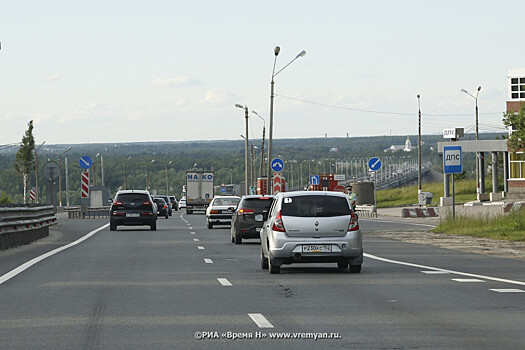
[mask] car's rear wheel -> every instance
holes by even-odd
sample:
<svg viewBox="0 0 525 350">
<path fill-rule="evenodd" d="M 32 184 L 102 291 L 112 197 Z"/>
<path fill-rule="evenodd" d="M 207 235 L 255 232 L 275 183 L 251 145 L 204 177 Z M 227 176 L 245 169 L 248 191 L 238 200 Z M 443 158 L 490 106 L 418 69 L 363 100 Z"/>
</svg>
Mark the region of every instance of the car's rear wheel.
<svg viewBox="0 0 525 350">
<path fill-rule="evenodd" d="M 165 217 L 167 220 L 169 218 L 168 214 L 166 214 Z"/>
<path fill-rule="evenodd" d="M 152 231 L 156 231 L 156 222 L 152 222 L 154 223 L 150 224 L 150 230 Z"/>
<path fill-rule="evenodd" d="M 349 267 L 351 273 L 360 273 L 361 271 L 361 265 L 350 265 L 350 269 Z"/>
<path fill-rule="evenodd" d="M 242 244 L 242 237 L 241 237 L 238 235 L 236 235 L 235 238 L 235 244 L 237 245 Z"/>
<path fill-rule="evenodd" d="M 110 231 L 116 231 L 117 227 L 117 225 L 113 223 L 110 223 Z"/>
<path fill-rule="evenodd" d="M 212 229 L 213 227 L 213 223 L 212 223 L 209 221 L 208 220 L 207 227 L 208 229 Z"/>
<path fill-rule="evenodd" d="M 268 260 L 269 259 L 264 256 L 263 248 L 261 246 L 261 251 L 260 255 L 261 261 L 261 268 L 265 270 L 267 270 L 269 267 Z"/>
<path fill-rule="evenodd" d="M 270 274 L 279 274 L 280 272 L 280 265 L 277 265 L 277 261 L 275 259 L 271 254 L 269 250 L 268 255 L 268 266 Z"/>
</svg>

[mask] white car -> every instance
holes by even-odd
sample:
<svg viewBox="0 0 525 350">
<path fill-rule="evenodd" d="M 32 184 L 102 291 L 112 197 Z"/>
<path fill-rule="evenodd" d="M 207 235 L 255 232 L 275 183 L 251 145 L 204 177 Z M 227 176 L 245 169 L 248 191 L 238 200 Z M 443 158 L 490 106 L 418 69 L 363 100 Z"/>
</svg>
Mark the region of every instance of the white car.
<svg viewBox="0 0 525 350">
<path fill-rule="evenodd" d="M 358 219 L 344 193 L 328 191 L 298 191 L 280 193 L 276 195 L 267 214 L 267 218 L 260 232 L 261 246 L 261 268 L 268 269 L 273 274 L 279 273 L 282 264 L 306 263 L 336 263 L 340 269 L 347 269 L 351 272 L 360 273 L 363 260 L 362 235 L 359 228 Z"/>
<path fill-rule="evenodd" d="M 220 224 L 227 225 L 231 225 L 232 217 L 241 198 L 238 196 L 215 196 L 206 210 L 207 228 L 212 229 L 214 225 Z"/>
<path fill-rule="evenodd" d="M 178 203 L 178 206 L 179 210 L 183 208 L 186 208 L 186 197 L 181 197 L 181 198 Z"/>
</svg>

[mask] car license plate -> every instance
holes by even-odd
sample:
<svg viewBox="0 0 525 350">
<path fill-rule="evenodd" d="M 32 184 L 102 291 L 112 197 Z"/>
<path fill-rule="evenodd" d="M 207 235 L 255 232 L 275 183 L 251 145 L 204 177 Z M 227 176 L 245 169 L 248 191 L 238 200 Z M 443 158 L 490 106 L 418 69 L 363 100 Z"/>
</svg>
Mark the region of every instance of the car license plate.
<svg viewBox="0 0 525 350">
<path fill-rule="evenodd" d="M 256 228 L 256 232 L 260 232 L 261 230 L 261 228 Z"/>
<path fill-rule="evenodd" d="M 140 217 L 140 214 L 138 213 L 128 213 L 127 212 L 126 217 Z"/>
<path fill-rule="evenodd" d="M 332 250 L 332 246 L 330 245 L 303 245 L 302 247 L 302 251 L 305 252 L 318 253 L 331 252 Z"/>
<path fill-rule="evenodd" d="M 255 221 L 263 221 L 263 215 L 261 214 L 257 214 L 255 217 Z"/>
</svg>

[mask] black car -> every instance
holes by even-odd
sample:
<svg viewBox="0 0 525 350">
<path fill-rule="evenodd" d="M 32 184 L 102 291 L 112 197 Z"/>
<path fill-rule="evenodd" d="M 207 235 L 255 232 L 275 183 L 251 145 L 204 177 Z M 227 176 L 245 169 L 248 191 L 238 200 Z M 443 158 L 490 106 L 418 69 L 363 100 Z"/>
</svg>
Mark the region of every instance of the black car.
<svg viewBox="0 0 525 350">
<path fill-rule="evenodd" d="M 175 196 L 169 196 L 169 197 L 171 204 L 173 210 L 178 211 L 178 203 Z"/>
<path fill-rule="evenodd" d="M 142 190 L 119 190 L 114 199 L 110 200 L 111 204 L 110 211 L 110 230 L 115 231 L 119 225 L 130 226 L 145 225 L 150 226 L 150 230 L 156 230 L 157 208 L 149 192 Z"/>
<path fill-rule="evenodd" d="M 154 196 L 154 201 L 157 206 L 158 210 L 157 212 L 159 216 L 165 216 L 166 220 L 167 219 L 169 218 L 169 214 L 168 212 L 169 208 L 168 205 L 163 198 L 155 197 Z"/>
<path fill-rule="evenodd" d="M 274 196 L 248 195 L 244 195 L 241 199 L 233 215 L 231 223 L 231 242 L 237 244 L 242 244 L 242 239 L 255 238 L 260 238 L 260 232 L 264 221 L 263 210 L 267 210 L 270 206 Z"/>
<path fill-rule="evenodd" d="M 155 195 L 154 198 L 160 198 L 164 199 L 164 200 L 168 206 L 168 215 L 171 216 L 172 214 L 172 210 L 173 210 L 171 202 L 168 195 Z"/>
</svg>

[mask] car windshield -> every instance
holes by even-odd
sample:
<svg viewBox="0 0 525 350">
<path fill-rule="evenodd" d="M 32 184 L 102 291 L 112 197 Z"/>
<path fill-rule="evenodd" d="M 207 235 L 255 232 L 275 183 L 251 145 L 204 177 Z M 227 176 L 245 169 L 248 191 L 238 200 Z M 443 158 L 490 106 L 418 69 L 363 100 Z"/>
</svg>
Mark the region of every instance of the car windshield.
<svg viewBox="0 0 525 350">
<path fill-rule="evenodd" d="M 248 209 L 252 209 L 257 210 L 269 208 L 272 202 L 272 198 L 267 197 L 264 197 L 260 198 L 251 198 L 245 199 L 242 203 L 242 208 Z"/>
<path fill-rule="evenodd" d="M 118 201 L 126 203 L 141 203 L 149 200 L 148 196 L 143 194 L 127 193 L 123 194 L 119 194 L 116 199 Z"/>
<path fill-rule="evenodd" d="M 214 201 L 213 205 L 232 205 L 236 206 L 239 203 L 240 199 L 238 198 L 218 198 Z"/>
<path fill-rule="evenodd" d="M 283 202 L 281 212 L 283 216 L 310 217 L 321 217 L 340 216 L 351 215 L 349 206 L 346 198 L 337 196 L 330 196 L 308 195 L 306 196 L 301 196 L 287 197 L 283 198 Z"/>
</svg>

